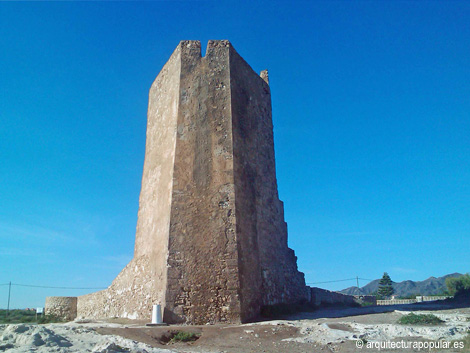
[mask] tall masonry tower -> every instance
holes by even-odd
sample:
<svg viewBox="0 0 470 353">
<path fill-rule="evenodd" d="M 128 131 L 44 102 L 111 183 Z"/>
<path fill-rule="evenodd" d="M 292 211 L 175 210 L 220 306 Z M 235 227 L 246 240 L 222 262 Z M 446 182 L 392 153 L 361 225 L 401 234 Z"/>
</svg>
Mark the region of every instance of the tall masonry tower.
<svg viewBox="0 0 470 353">
<path fill-rule="evenodd" d="M 164 309 L 164 322 L 199 324 L 221 322 L 245 322 L 257 316 L 262 306 L 283 303 L 295 303 L 308 298 L 304 277 L 297 269 L 295 253 L 287 246 L 287 226 L 284 220 L 283 203 L 279 200 L 276 180 L 270 91 L 266 70 L 258 76 L 235 50 L 228 40 L 208 41 L 206 55 L 202 58 L 200 41 L 181 41 L 150 88 L 145 158 L 140 197 L 134 257 L 107 290 L 78 297 L 78 317 L 107 317 L 150 318 L 152 304 L 161 304 Z"/>
</svg>

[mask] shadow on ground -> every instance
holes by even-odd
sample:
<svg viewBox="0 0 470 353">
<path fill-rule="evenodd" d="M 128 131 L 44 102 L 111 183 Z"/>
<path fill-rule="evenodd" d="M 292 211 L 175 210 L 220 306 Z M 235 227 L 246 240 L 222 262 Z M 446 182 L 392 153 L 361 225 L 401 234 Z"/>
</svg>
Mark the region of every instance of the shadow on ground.
<svg viewBox="0 0 470 353">
<path fill-rule="evenodd" d="M 393 305 L 379 306 L 355 307 L 330 307 L 320 308 L 311 312 L 302 312 L 281 317 L 285 320 L 300 320 L 326 318 L 339 318 L 343 317 L 363 315 L 384 313 L 396 311 L 423 311 L 446 310 L 465 308 L 470 308 L 470 299 L 457 301 L 453 300 L 444 300 L 440 301 Z"/>
</svg>

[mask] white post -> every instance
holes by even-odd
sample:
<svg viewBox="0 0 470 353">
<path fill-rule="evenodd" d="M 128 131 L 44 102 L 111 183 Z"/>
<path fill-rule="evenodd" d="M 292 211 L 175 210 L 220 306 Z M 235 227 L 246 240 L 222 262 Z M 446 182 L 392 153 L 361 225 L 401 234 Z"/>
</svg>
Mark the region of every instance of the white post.
<svg viewBox="0 0 470 353">
<path fill-rule="evenodd" d="M 161 324 L 163 323 L 162 318 L 161 305 L 159 304 L 157 305 L 153 305 L 152 320 L 152 324 Z"/>
</svg>

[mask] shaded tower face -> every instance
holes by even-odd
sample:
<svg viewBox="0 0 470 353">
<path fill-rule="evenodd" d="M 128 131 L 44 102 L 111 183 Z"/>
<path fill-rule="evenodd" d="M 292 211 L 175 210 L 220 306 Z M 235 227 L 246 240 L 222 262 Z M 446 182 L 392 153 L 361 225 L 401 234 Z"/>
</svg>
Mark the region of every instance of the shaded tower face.
<svg viewBox="0 0 470 353">
<path fill-rule="evenodd" d="M 270 90 L 266 71 L 259 77 L 238 54 L 228 41 L 209 41 L 205 57 L 201 56 L 200 41 L 181 41 L 150 88 L 146 149 L 138 218 L 134 258 L 107 290 L 79 298 L 78 308 L 79 316 L 148 318 L 153 304 L 161 303 L 164 308 L 164 321 L 200 324 L 220 322 L 245 322 L 257 316 L 263 305 L 297 302 L 308 297 L 303 274 L 297 271 L 296 258 L 293 252 L 287 245 L 287 227 L 284 221 L 283 206 L 278 197 L 275 169 Z"/>
</svg>

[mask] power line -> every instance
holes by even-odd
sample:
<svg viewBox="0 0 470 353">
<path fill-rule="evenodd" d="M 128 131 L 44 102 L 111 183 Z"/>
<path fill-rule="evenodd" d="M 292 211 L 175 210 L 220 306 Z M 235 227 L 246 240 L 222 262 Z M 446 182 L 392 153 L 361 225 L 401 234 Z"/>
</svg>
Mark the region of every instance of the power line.
<svg viewBox="0 0 470 353">
<path fill-rule="evenodd" d="M 99 287 L 66 287 L 48 286 L 33 285 L 25 284 L 21 284 L 11 283 L 12 286 L 31 287 L 36 288 L 40 288 L 59 289 L 73 289 L 77 290 L 94 289 L 105 289 L 107 288 Z"/>
<path fill-rule="evenodd" d="M 8 293 L 8 295 L 7 316 L 8 316 L 10 307 L 11 289 L 12 286 L 22 287 L 37 288 L 59 289 L 78 290 L 100 290 L 105 289 L 107 288 L 99 287 L 74 287 L 52 286 L 35 285 L 29 284 L 21 284 L 9 282 L 9 283 L 4 284 L 0 284 L 0 286 L 9 286 Z"/>
<path fill-rule="evenodd" d="M 309 283 L 305 283 L 308 284 L 318 284 L 327 283 L 342 282 L 347 281 L 356 280 L 356 278 L 351 278 L 349 279 L 336 280 L 330 281 L 317 282 Z"/>
<path fill-rule="evenodd" d="M 4 284 L 0 284 L 0 286 L 9 286 L 9 285 L 13 286 L 28 287 L 36 288 L 57 289 L 62 289 L 83 290 L 99 290 L 106 289 L 106 287 L 73 287 L 53 286 L 33 285 L 29 284 L 7 283 L 2 283 Z M 337 280 L 325 281 L 317 282 L 313 282 L 305 283 L 309 285 L 318 284 L 332 283 L 350 281 L 360 279 L 360 280 L 364 280 L 373 281 L 373 279 L 360 278 L 356 277 L 354 278 L 345 279 Z"/>
<path fill-rule="evenodd" d="M 306 283 L 307 285 L 318 284 L 332 283 L 341 282 L 356 280 L 362 280 L 373 281 L 373 279 L 369 279 L 357 277 L 353 278 L 347 279 L 336 280 L 328 281 L 316 282 Z"/>
</svg>

